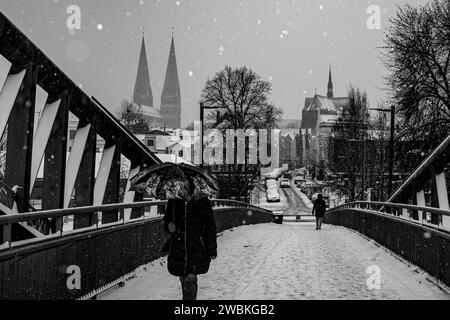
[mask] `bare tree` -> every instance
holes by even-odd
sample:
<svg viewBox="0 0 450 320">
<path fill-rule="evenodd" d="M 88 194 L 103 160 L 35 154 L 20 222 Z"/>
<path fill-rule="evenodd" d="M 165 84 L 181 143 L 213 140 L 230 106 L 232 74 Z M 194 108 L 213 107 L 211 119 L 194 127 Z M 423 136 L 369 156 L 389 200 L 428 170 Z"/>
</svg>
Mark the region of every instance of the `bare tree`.
<svg viewBox="0 0 450 320">
<path fill-rule="evenodd" d="M 386 80 L 394 101 L 397 105 L 399 129 L 398 138 L 410 141 L 420 141 L 420 148 L 426 152 L 438 144 L 446 135 L 450 134 L 450 6 L 448 0 L 433 0 L 424 6 L 415 7 L 407 4 L 398 8 L 395 16 L 390 21 L 391 25 L 387 32 L 385 43 L 386 47 L 383 52 L 382 58 L 389 72 Z M 410 146 L 415 149 L 418 146 Z"/>
<path fill-rule="evenodd" d="M 366 92 L 353 88 L 351 85 L 348 91 L 350 103 L 336 123 L 333 136 L 329 139 L 326 154 L 327 164 L 329 171 L 342 173 L 346 184 L 345 192 L 349 197 L 351 201 L 356 200 L 362 180 L 365 175 L 364 166 L 367 159 L 364 159 L 365 149 L 365 142 L 369 125 L 368 101 Z"/>
<path fill-rule="evenodd" d="M 268 97 L 271 91 L 271 86 L 270 82 L 262 80 L 260 76 L 247 67 L 233 68 L 227 66 L 217 73 L 213 79 L 208 79 L 204 88 L 202 91 L 201 100 L 206 105 L 215 106 L 222 108 L 217 128 L 238 129 L 257 129 L 270 127 L 274 127 L 276 122 L 282 113 L 282 111 L 269 103 Z M 217 115 L 211 115 L 209 119 L 217 122 Z"/>
<path fill-rule="evenodd" d="M 140 106 L 128 100 L 124 99 L 121 104 L 120 111 L 119 109 L 118 116 L 119 120 L 127 127 L 127 129 L 134 133 L 142 133 L 149 130 L 149 123 L 147 123 L 143 117 Z"/>
<path fill-rule="evenodd" d="M 219 71 L 212 79 L 208 79 L 202 92 L 201 96 L 201 100 L 205 105 L 218 107 L 219 112 L 209 114 L 206 118 L 210 124 L 209 126 L 219 129 L 223 132 L 227 129 L 241 129 L 245 131 L 250 129 L 255 130 L 274 128 L 282 113 L 282 111 L 269 102 L 269 95 L 271 92 L 271 86 L 270 82 L 262 80 L 260 76 L 250 69 L 244 66 L 237 68 L 226 66 L 223 70 Z M 248 184 L 247 177 L 248 143 L 246 143 L 245 160 L 245 165 L 239 164 L 233 165 L 232 169 L 228 165 L 228 172 L 232 170 L 235 176 L 244 175 L 245 179 L 239 178 L 235 179 L 235 189 L 239 196 L 246 193 Z M 229 173 L 229 178 L 231 181 L 231 176 Z"/>
</svg>

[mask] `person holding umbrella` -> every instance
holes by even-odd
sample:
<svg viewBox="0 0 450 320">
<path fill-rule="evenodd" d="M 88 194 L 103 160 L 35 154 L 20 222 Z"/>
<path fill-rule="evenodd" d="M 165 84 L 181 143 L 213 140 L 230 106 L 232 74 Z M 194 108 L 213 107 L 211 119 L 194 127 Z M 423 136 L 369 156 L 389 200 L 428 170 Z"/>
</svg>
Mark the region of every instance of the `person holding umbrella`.
<svg viewBox="0 0 450 320">
<path fill-rule="evenodd" d="M 168 252 L 168 270 L 170 274 L 179 277 L 181 283 L 183 300 L 196 300 L 198 291 L 197 276 L 208 272 L 211 260 L 217 257 L 217 246 L 216 237 L 217 229 L 211 202 L 208 198 L 217 195 L 217 187 L 214 183 L 214 179 L 198 169 L 174 165 L 169 167 L 165 166 L 163 171 L 149 170 L 148 174 L 140 174 L 141 178 L 134 181 L 135 185 L 142 185 L 142 179 L 144 175 L 148 182 L 145 190 L 156 198 L 168 200 L 163 219 L 165 231 L 171 235 L 163 247 L 162 252 Z"/>
</svg>

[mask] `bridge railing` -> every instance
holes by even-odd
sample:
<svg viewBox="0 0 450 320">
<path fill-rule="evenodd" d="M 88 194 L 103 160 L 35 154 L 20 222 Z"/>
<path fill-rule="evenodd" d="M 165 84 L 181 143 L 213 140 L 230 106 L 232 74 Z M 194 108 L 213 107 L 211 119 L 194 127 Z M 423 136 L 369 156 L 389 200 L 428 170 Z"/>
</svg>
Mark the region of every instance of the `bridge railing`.
<svg viewBox="0 0 450 320">
<path fill-rule="evenodd" d="M 97 223 L 89 227 L 67 231 L 63 230 L 52 234 L 26 240 L 12 238 L 9 233 L 0 251 L 0 300 L 15 299 L 88 299 L 133 276 L 137 268 L 165 255 L 161 250 L 170 235 L 164 229 L 161 212 L 167 201 L 143 201 L 132 203 L 70 208 L 63 210 L 53 210 L 4 216 L 0 217 L 0 224 L 11 230 L 18 222 L 25 223 L 34 219 L 61 219 L 69 215 L 78 215 L 92 212 L 99 218 Z M 218 233 L 237 226 L 272 222 L 273 218 L 270 211 L 237 201 L 217 199 L 212 201 Z M 120 221 L 101 224 L 101 214 L 115 209 L 121 216 Z M 127 219 L 128 214 L 132 219 Z"/>
<path fill-rule="evenodd" d="M 376 202 L 358 201 L 344 204 L 329 210 L 329 212 L 342 210 L 345 209 L 357 209 L 366 210 L 386 215 L 395 216 L 396 218 L 420 225 L 439 230 L 450 232 L 450 229 L 443 225 L 443 217 L 450 217 L 450 210 L 445 210 L 438 208 L 397 203 L 385 202 Z M 438 216 L 437 223 L 431 223 L 431 214 L 434 214 Z"/>
<path fill-rule="evenodd" d="M 323 221 L 328 224 L 342 226 L 356 231 L 369 238 L 425 271 L 435 279 L 435 281 L 444 283 L 446 286 L 450 286 L 450 229 L 441 223 L 431 223 L 427 216 L 433 215 L 441 221 L 450 216 L 450 211 L 432 207 L 421 206 L 397 203 L 371 202 L 353 202 L 328 210 Z"/>
<path fill-rule="evenodd" d="M 151 201 L 140 201 L 131 203 L 113 204 L 67 208 L 16 214 L 14 215 L 0 216 L 0 228 L 3 228 L 3 239 L 0 239 L 0 250 L 14 247 L 16 245 L 24 245 L 58 237 L 109 227 L 130 223 L 141 220 L 150 219 L 159 219 L 163 214 L 164 210 L 163 208 L 167 202 L 166 200 L 153 200 Z M 35 221 L 45 219 L 56 219 L 60 225 L 57 232 L 32 239 L 22 240 L 12 238 L 12 229 L 15 223 L 20 223 L 31 224 Z M 214 210 L 236 208 L 254 210 L 271 214 L 272 212 L 268 210 L 243 202 L 225 199 L 211 199 Z M 65 228 L 64 225 L 65 217 L 81 215 L 86 213 L 93 214 L 94 218 L 94 224 L 88 227 L 72 230 Z M 114 212 L 118 212 L 118 221 L 104 224 L 101 222 L 102 212 Z M 131 218 L 124 213 L 127 209 L 142 209 L 140 217 Z"/>
</svg>

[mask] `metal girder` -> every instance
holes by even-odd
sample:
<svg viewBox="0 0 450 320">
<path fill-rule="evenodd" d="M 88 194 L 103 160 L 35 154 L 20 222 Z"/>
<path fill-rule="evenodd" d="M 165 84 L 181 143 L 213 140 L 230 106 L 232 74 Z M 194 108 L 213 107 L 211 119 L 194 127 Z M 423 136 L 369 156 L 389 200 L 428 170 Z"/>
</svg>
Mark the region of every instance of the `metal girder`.
<svg viewBox="0 0 450 320">
<path fill-rule="evenodd" d="M 14 26 L 4 14 L 0 13 L 0 54 L 15 66 L 23 66 L 31 63 L 37 67 L 37 84 L 52 96 L 58 96 L 70 89 L 71 103 L 68 110 L 81 120 L 91 118 L 94 113 L 96 116 L 96 130 L 98 135 L 105 139 L 111 138 L 121 143 L 121 153 L 131 161 L 137 162 L 144 167 L 161 162 L 151 151 L 119 122 L 111 113 L 96 100 L 91 98 L 86 94 L 70 79 L 39 49 L 20 31 Z"/>
</svg>

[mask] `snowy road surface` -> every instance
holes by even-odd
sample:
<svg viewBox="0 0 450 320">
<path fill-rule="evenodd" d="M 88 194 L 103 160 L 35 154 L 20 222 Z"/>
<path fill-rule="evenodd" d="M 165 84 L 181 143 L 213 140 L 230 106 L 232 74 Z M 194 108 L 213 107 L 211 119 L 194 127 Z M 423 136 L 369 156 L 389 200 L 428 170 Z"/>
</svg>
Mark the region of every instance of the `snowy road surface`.
<svg viewBox="0 0 450 320">
<path fill-rule="evenodd" d="M 310 215 L 312 210 L 308 208 L 303 199 L 291 188 L 280 188 L 280 193 L 284 194 L 287 200 L 287 206 L 283 213 L 286 214 L 297 214 Z"/>
<path fill-rule="evenodd" d="M 418 272 L 414 266 L 409 266 L 393 256 L 384 249 L 354 232 L 342 227 L 324 225 L 321 231 L 315 231 L 313 223 L 290 223 L 282 225 L 266 224 L 240 227 L 225 231 L 218 237 L 218 258 L 212 262 L 210 270 L 207 274 L 199 276 L 199 286 L 198 299 L 210 300 L 215 299 L 266 299 L 270 300 L 285 299 L 449 299 L 449 295 L 428 280 L 426 274 Z M 139 268 L 136 272 L 136 278 L 127 281 L 124 287 L 112 289 L 98 298 L 103 299 L 181 299 L 181 292 L 179 279 L 168 274 L 165 257 Z M 366 284 L 370 274 L 366 273 L 368 266 L 377 265 L 381 271 L 380 289 L 369 289 Z"/>
</svg>

